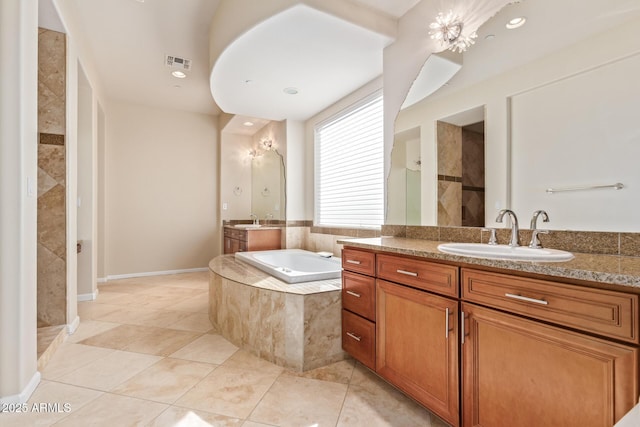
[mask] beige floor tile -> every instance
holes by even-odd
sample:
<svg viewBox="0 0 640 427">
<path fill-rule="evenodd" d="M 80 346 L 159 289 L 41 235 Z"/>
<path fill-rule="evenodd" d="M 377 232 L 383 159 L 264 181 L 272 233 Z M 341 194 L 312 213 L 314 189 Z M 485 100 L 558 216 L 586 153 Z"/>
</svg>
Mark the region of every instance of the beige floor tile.
<svg viewBox="0 0 640 427">
<path fill-rule="evenodd" d="M 243 425 L 242 423 L 242 427 L 273 427 L 272 425 L 264 424 L 251 421 L 246 421 Z"/>
<path fill-rule="evenodd" d="M 323 367 L 301 373 L 293 371 L 286 370 L 285 375 L 321 380 L 345 384 L 349 383 L 354 370 L 355 362 L 353 359 L 340 361 Z"/>
<path fill-rule="evenodd" d="M 121 325 L 81 341 L 79 342 L 82 344 L 100 347 L 122 350 L 132 343 L 140 340 L 149 335 L 153 334 L 157 328 L 135 325 Z"/>
<path fill-rule="evenodd" d="M 132 297 L 132 294 L 120 292 L 116 292 L 112 291 L 113 292 L 98 292 L 98 295 L 94 302 L 100 304 L 106 304 L 121 305 Z"/>
<path fill-rule="evenodd" d="M 72 343 L 63 343 L 57 350 L 41 373 L 43 379 L 49 379 L 54 380 L 70 373 L 88 364 L 107 356 L 113 352 L 113 349 L 107 349 Z"/>
<path fill-rule="evenodd" d="M 181 331 L 169 329 L 153 328 L 155 331 L 152 333 L 144 336 L 126 346 L 123 350 L 141 353 L 150 354 L 161 356 L 168 356 L 173 353 L 178 351 L 198 338 L 201 334 L 197 332 Z"/>
<path fill-rule="evenodd" d="M 172 406 L 166 410 L 149 424 L 147 427 L 230 427 L 243 425 L 243 421 L 239 419 L 185 408 L 181 408 Z"/>
<path fill-rule="evenodd" d="M 209 304 L 208 293 L 203 293 L 205 294 L 192 297 L 188 298 L 170 307 L 172 310 L 204 313 L 208 313 L 209 308 Z"/>
<path fill-rule="evenodd" d="M 208 313 L 190 313 L 188 316 L 175 323 L 170 326 L 170 328 L 175 329 L 192 331 L 196 331 L 205 333 L 213 329 L 213 327 L 209 319 Z"/>
<path fill-rule="evenodd" d="M 238 348 L 219 335 L 205 334 L 176 352 L 169 357 L 215 364 L 221 364 L 236 352 Z"/>
<path fill-rule="evenodd" d="M 146 315 L 153 314 L 155 310 L 129 305 L 118 306 L 117 309 L 106 313 L 94 315 L 92 320 L 97 320 L 125 324 L 139 324 L 141 319 Z"/>
<path fill-rule="evenodd" d="M 87 404 L 60 422 L 55 426 L 70 427 L 77 426 L 82 427 L 93 426 L 116 427 L 143 426 L 150 422 L 168 407 L 167 405 L 133 398 L 129 397 L 116 395 L 107 393 Z"/>
<path fill-rule="evenodd" d="M 185 299 L 198 296 L 202 296 L 206 298 L 207 290 L 200 289 L 196 289 L 184 287 L 164 286 L 150 286 L 143 294 L 145 295 L 161 297 L 171 297 L 181 299 Z"/>
<path fill-rule="evenodd" d="M 162 357 L 117 350 L 108 355 L 71 372 L 57 379 L 59 382 L 86 387 L 98 390 L 107 391 L 111 390 L 160 360 Z"/>
<path fill-rule="evenodd" d="M 96 320 L 100 317 L 108 314 L 121 308 L 117 305 L 107 304 L 100 304 L 95 301 L 79 302 L 78 305 L 78 315 L 80 319 L 87 320 Z"/>
<path fill-rule="evenodd" d="M 26 405 L 27 413 L 6 413 L 0 414 L 0 424 L 4 427 L 49 426 L 78 410 L 89 402 L 97 398 L 103 394 L 102 392 L 55 382 L 45 380 L 40 383 Z"/>
<path fill-rule="evenodd" d="M 194 387 L 175 403 L 176 406 L 191 408 L 242 419 L 248 416 L 277 378 L 275 374 L 269 374 L 256 371 L 244 370 L 220 366 Z"/>
<path fill-rule="evenodd" d="M 149 286 L 148 284 L 140 283 L 136 277 L 131 279 L 126 279 L 108 282 L 99 286 L 99 297 L 104 293 L 109 292 L 113 292 L 131 294 L 136 294 L 143 293 L 148 290 Z"/>
<path fill-rule="evenodd" d="M 278 375 L 284 371 L 284 368 L 267 361 L 256 356 L 247 351 L 240 349 L 225 361 L 222 366 L 224 366 L 239 369 L 254 370 L 275 375 Z"/>
<path fill-rule="evenodd" d="M 77 343 L 83 340 L 107 331 L 116 327 L 120 324 L 109 322 L 105 322 L 94 320 L 86 320 L 82 319 L 79 326 L 74 333 L 75 334 L 69 336 L 66 341 L 73 343 Z"/>
<path fill-rule="evenodd" d="M 156 363 L 115 388 L 111 392 L 169 404 L 174 402 L 215 369 L 216 365 L 166 358 Z"/>
<path fill-rule="evenodd" d="M 283 427 L 296 427 L 305 425 L 322 426 L 335 426 L 339 416 L 344 397 L 347 391 L 347 385 L 317 380 L 283 375 L 279 377 L 248 418 L 253 421 L 276 425 Z"/>
<path fill-rule="evenodd" d="M 146 311 L 129 323 L 144 326 L 150 326 L 162 328 L 167 328 L 176 323 L 188 317 L 190 313 L 181 311 L 161 310 L 144 310 Z"/>
<path fill-rule="evenodd" d="M 337 426 L 342 427 L 352 426 L 385 427 L 406 426 L 427 427 L 439 425 L 431 423 L 431 413 L 423 408 L 388 384 L 360 365 L 357 365 L 354 371 L 351 383 L 347 392 L 346 396 Z"/>
</svg>

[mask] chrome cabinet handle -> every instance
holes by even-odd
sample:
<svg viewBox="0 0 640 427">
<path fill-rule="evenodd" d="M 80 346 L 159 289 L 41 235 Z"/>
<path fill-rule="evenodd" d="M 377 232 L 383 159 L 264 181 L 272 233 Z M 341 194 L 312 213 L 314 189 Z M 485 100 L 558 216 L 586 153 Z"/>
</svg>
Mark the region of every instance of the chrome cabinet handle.
<svg viewBox="0 0 640 427">
<path fill-rule="evenodd" d="M 362 264 L 361 263 L 361 261 L 348 259 L 347 258 L 346 263 L 348 263 L 358 265 Z"/>
<path fill-rule="evenodd" d="M 359 342 L 361 341 L 361 337 L 358 336 L 350 332 L 347 332 L 346 335 L 355 340 Z"/>
<path fill-rule="evenodd" d="M 361 295 L 355 292 L 348 290 L 347 289 L 346 293 L 357 298 L 360 298 L 361 296 Z"/>
<path fill-rule="evenodd" d="M 402 274 L 411 276 L 416 277 L 418 276 L 418 273 L 407 271 L 399 269 L 397 269 L 396 272 Z"/>
<path fill-rule="evenodd" d="M 461 312 L 461 344 L 464 344 L 465 338 L 465 321 L 464 323 L 465 313 L 463 312 Z"/>
<path fill-rule="evenodd" d="M 449 335 L 449 310 L 448 306 L 445 310 L 445 338 L 448 339 Z"/>
<path fill-rule="evenodd" d="M 522 301 L 534 303 L 544 305 L 548 305 L 548 301 L 547 301 L 540 299 L 531 298 L 515 294 L 507 293 L 505 293 L 505 297 L 506 297 Z"/>
</svg>

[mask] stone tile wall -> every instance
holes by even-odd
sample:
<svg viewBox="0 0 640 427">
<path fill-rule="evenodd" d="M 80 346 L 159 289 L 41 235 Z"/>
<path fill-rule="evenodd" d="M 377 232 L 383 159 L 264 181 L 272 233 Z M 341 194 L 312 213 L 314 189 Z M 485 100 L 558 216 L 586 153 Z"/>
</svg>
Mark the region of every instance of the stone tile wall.
<svg viewBox="0 0 640 427">
<path fill-rule="evenodd" d="M 64 34 L 39 28 L 38 71 L 38 130 L 39 134 L 38 155 L 38 200 L 37 227 L 38 231 L 37 278 L 37 308 L 39 325 L 60 325 L 66 323 L 66 192 L 65 179 L 66 175 L 65 142 L 66 116 L 65 97 L 66 92 L 65 75 L 66 51 Z"/>
</svg>

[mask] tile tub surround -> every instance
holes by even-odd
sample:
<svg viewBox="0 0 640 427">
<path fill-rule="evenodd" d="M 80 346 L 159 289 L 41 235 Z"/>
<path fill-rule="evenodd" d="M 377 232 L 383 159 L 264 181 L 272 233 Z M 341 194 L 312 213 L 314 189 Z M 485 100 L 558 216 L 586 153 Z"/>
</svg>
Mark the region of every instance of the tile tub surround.
<svg viewBox="0 0 640 427">
<path fill-rule="evenodd" d="M 210 261 L 209 306 L 209 319 L 218 333 L 235 345 L 270 362 L 300 372 L 321 367 L 347 358 L 341 347 L 341 280 L 336 279 L 296 284 L 287 284 L 245 263 L 235 260 L 234 255 L 221 255 Z"/>
<path fill-rule="evenodd" d="M 441 243 L 450 242 L 456 240 L 429 240 L 401 237 L 383 237 L 366 239 L 346 239 L 338 241 L 343 245 L 372 250 L 389 252 L 460 264 L 480 266 L 516 272 L 530 273 L 553 277 L 594 287 L 605 287 L 611 289 L 622 289 L 627 291 L 640 293 L 640 257 L 632 257 L 616 255 L 582 253 L 574 252 L 575 258 L 565 262 L 540 262 L 501 260 L 474 258 L 440 252 L 436 247 Z"/>
</svg>

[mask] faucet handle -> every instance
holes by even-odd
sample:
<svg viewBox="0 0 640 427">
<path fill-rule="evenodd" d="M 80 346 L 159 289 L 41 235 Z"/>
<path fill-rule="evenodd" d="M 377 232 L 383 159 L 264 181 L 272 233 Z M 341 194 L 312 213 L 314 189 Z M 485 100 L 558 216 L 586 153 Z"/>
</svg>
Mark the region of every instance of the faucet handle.
<svg viewBox="0 0 640 427">
<path fill-rule="evenodd" d="M 490 245 L 497 245 L 498 243 L 496 233 L 496 229 L 494 228 L 482 228 L 482 231 L 490 232 L 490 235 L 488 243 Z"/>
<path fill-rule="evenodd" d="M 539 234 L 549 234 L 549 230 L 534 229 L 533 231 L 532 229 L 532 236 L 529 245 L 530 248 L 541 249 L 542 245 L 538 237 Z"/>
</svg>

